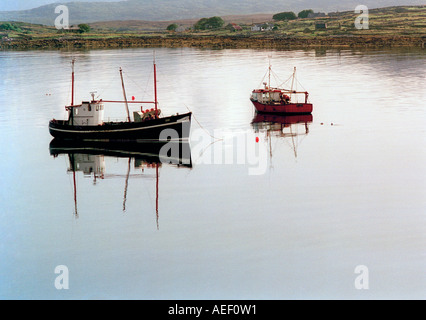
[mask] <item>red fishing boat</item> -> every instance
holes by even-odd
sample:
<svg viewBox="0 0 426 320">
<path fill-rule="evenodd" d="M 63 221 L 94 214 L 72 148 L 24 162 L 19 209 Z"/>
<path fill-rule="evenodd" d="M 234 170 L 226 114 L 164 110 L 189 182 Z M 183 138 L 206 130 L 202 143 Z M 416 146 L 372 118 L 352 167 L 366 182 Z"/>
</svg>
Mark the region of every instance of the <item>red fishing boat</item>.
<svg viewBox="0 0 426 320">
<path fill-rule="evenodd" d="M 293 90 L 295 84 L 297 84 L 296 75 L 296 68 L 294 68 L 291 84 L 291 88 L 289 89 L 271 87 L 271 75 L 272 73 L 271 66 L 269 66 L 268 75 L 268 82 L 263 82 L 264 78 L 262 81 L 264 86 L 263 88 L 253 90 L 250 98 L 257 112 L 262 113 L 291 114 L 311 114 L 313 110 L 313 104 L 308 102 L 309 93 L 306 91 Z"/>
</svg>

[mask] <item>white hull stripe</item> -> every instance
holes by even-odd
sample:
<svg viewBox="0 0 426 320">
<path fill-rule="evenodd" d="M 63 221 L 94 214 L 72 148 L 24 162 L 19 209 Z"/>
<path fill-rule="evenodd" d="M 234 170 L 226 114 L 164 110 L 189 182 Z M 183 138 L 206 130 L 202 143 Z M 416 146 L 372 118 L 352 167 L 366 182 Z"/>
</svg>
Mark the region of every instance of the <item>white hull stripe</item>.
<svg viewBox="0 0 426 320">
<path fill-rule="evenodd" d="M 176 124 L 180 123 L 189 122 L 189 117 L 185 117 L 175 122 L 171 122 L 159 125 L 152 126 L 146 127 L 132 128 L 124 129 L 104 130 L 91 130 L 83 131 L 71 130 L 55 128 L 49 128 L 52 130 L 61 132 L 76 133 L 80 134 L 93 133 L 108 133 L 135 131 L 143 130 L 161 127 L 169 126 L 172 124 Z"/>
</svg>

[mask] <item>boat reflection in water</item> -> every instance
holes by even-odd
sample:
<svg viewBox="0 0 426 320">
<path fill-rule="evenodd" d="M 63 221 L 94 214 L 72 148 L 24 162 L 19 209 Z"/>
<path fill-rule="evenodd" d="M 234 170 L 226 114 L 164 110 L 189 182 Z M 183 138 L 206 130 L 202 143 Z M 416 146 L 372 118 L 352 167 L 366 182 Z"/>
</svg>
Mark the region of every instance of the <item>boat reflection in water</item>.
<svg viewBox="0 0 426 320">
<path fill-rule="evenodd" d="M 269 154 L 272 159 L 272 138 L 274 137 L 280 139 L 288 139 L 291 143 L 295 158 L 297 158 L 297 147 L 302 142 L 297 139 L 302 136 L 307 136 L 309 133 L 309 125 L 313 120 L 312 114 L 288 115 L 266 114 L 260 113 L 256 113 L 252 123 L 253 128 L 256 133 L 264 134 L 265 140 L 267 140 L 269 145 Z M 300 132 L 300 130 L 301 125 L 304 131 Z"/>
<path fill-rule="evenodd" d="M 68 173 L 72 173 L 73 177 L 75 212 L 75 216 L 78 218 L 76 176 L 76 172 L 82 172 L 87 177 L 93 177 L 94 185 L 99 180 L 111 178 L 121 178 L 125 179 L 125 183 L 123 201 L 123 211 L 126 211 L 127 192 L 129 179 L 137 177 L 142 178 L 153 178 L 148 172 L 155 172 L 156 188 L 156 211 L 157 227 L 158 229 L 159 209 L 159 172 L 163 165 L 170 165 L 179 168 L 192 168 L 192 164 L 190 146 L 188 142 L 124 143 L 81 142 L 52 139 L 49 147 L 51 155 L 56 158 L 60 155 L 68 155 L 69 163 Z M 108 175 L 106 171 L 106 158 L 120 158 L 127 159 L 127 172 L 124 174 L 112 174 Z M 138 173 L 130 175 L 132 164 Z"/>
</svg>

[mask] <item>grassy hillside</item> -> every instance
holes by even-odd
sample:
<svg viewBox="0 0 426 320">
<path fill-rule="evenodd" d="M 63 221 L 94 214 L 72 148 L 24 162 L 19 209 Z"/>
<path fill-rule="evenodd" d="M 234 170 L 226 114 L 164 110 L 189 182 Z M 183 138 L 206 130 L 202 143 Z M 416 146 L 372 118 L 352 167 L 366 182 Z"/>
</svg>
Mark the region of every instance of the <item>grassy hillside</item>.
<svg viewBox="0 0 426 320">
<path fill-rule="evenodd" d="M 35 40 L 59 40 L 118 39 L 138 38 L 143 36 L 175 39 L 193 37 L 228 37 L 226 41 L 232 38 L 269 39 L 298 39 L 341 38 L 342 45 L 350 37 L 417 37 L 417 44 L 426 33 L 426 6 L 399 6 L 370 10 L 369 21 L 369 29 L 355 29 L 354 22 L 357 15 L 353 12 L 341 12 L 330 16 L 312 19 L 307 18 L 288 21 L 272 21 L 272 14 L 223 16 L 225 26 L 231 23 L 237 23 L 242 27 L 242 31 L 233 31 L 225 27 L 214 30 L 197 31 L 189 29 L 196 23 L 197 19 L 160 21 L 140 21 L 142 20 L 99 22 L 90 24 L 92 31 L 85 33 L 66 32 L 49 26 L 31 24 L 20 22 L 13 22 L 14 30 L 0 30 L 0 47 L 4 48 L 9 47 L 13 41 L 22 40 L 28 41 Z M 251 30 L 252 24 L 268 22 L 273 26 L 275 30 L 255 32 Z M 182 32 L 170 32 L 166 31 L 167 26 L 174 23 L 187 29 Z M 320 23 L 327 24 L 327 29 L 318 29 L 314 26 Z M 179 46 L 179 40 L 174 42 Z"/>
<path fill-rule="evenodd" d="M 285 23 L 282 25 L 283 29 L 288 28 L 294 34 L 300 34 L 304 32 L 309 35 L 389 35 L 426 35 L 426 6 L 400 6 L 394 7 L 375 9 L 369 10 L 369 29 L 356 29 L 354 24 L 355 18 L 359 15 L 352 12 L 342 12 L 328 18 L 306 19 L 302 19 L 298 21 L 291 21 L 287 27 Z M 315 24 L 320 22 L 327 23 L 327 30 L 315 30 Z M 305 30 L 307 28 L 310 30 Z"/>
</svg>

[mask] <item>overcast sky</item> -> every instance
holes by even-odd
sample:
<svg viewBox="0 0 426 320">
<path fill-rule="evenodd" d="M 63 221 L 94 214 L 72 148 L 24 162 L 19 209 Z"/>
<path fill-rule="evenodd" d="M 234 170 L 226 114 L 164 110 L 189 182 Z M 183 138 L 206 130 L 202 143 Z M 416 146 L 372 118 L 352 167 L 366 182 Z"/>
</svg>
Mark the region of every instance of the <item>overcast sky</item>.
<svg viewBox="0 0 426 320">
<path fill-rule="evenodd" d="M 107 2 L 124 1 L 122 0 L 0 0 L 0 11 L 22 10 L 35 8 L 44 5 L 52 3 L 56 3 L 77 2 Z M 392 2 L 392 5 L 401 5 L 420 4 L 425 2 L 421 0 L 388 0 L 390 1 L 382 0 L 373 1 L 369 0 L 367 1 L 359 0 L 359 4 L 366 4 L 366 2 L 372 7 L 380 7 L 388 5 Z M 371 6 L 371 2 L 372 3 L 377 3 L 376 6 Z M 313 4 L 318 1 L 312 0 Z M 286 1 L 284 0 L 277 0 L 277 2 L 282 1 Z M 334 0 L 338 3 L 340 0 Z M 261 3 L 261 0 L 258 1 Z M 177 2 L 180 0 L 176 0 Z"/>
<path fill-rule="evenodd" d="M 52 3 L 56 3 L 77 2 L 108 2 L 121 1 L 119 0 L 0 0 L 0 11 L 22 10 L 35 8 L 40 6 Z"/>
</svg>

